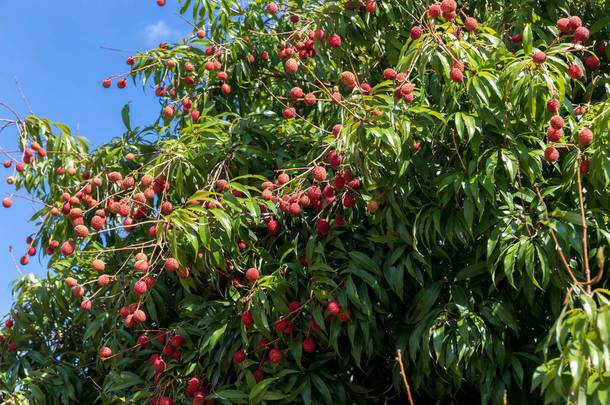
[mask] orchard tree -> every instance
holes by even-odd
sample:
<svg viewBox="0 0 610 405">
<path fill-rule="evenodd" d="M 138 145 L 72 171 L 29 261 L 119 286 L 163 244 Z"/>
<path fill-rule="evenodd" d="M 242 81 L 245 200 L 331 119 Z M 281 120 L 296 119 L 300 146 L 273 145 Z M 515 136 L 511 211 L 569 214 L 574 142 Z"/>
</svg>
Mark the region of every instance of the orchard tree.
<svg viewBox="0 0 610 405">
<path fill-rule="evenodd" d="M 15 282 L 16 301 L 6 320 L 1 343 L 0 388 L 7 403 L 285 404 L 494 403 L 608 403 L 610 395 L 610 293 L 604 269 L 610 238 L 610 122 L 607 2 L 512 1 L 432 2 L 391 1 L 287 2 L 185 0 L 179 12 L 193 29 L 192 36 L 127 58 L 128 72 L 103 79 L 104 88 L 141 86 L 159 100 L 159 119 L 147 127 L 132 127 L 127 106 L 122 111 L 125 133 L 94 150 L 65 126 L 36 116 L 3 120 L 17 129 L 21 150 L 5 162 L 17 190 L 2 201 L 7 209 L 26 196 L 42 203 L 32 220 L 38 229 L 25 244 L 22 266 L 35 254 L 47 254 L 50 269 L 46 278 L 24 277 Z"/>
</svg>

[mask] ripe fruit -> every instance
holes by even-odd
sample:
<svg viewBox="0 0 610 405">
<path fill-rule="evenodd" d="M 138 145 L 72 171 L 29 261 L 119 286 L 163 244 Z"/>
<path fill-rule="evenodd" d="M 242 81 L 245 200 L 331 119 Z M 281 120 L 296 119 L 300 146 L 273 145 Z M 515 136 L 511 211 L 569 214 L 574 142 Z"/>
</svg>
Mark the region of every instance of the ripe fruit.
<svg viewBox="0 0 610 405">
<path fill-rule="evenodd" d="M 355 198 L 350 194 L 346 194 L 343 200 L 343 204 L 345 208 L 352 208 L 355 204 Z"/>
<path fill-rule="evenodd" d="M 344 226 L 346 222 L 343 216 L 339 214 L 338 213 L 335 217 L 335 224 L 340 227 L 342 227 Z"/>
<path fill-rule="evenodd" d="M 341 44 L 341 38 L 340 36 L 336 34 L 332 34 L 329 38 L 329 46 L 332 48 L 336 48 L 340 46 Z"/>
<path fill-rule="evenodd" d="M 166 0 L 157 0 L 158 7 L 159 6 L 164 6 L 166 2 Z"/>
<path fill-rule="evenodd" d="M 112 356 L 112 351 L 110 348 L 106 347 L 102 347 L 99 351 L 100 357 L 104 358 L 108 358 Z"/>
<path fill-rule="evenodd" d="M 242 350 L 238 350 L 234 355 L 233 357 L 233 361 L 238 364 L 243 362 L 246 358 L 246 354 Z"/>
<path fill-rule="evenodd" d="M 241 316 L 242 322 L 246 328 L 248 328 L 253 325 L 254 322 L 253 317 L 250 310 L 242 312 L 242 318 Z"/>
<path fill-rule="evenodd" d="M 107 79 L 103 80 L 102 84 L 104 88 L 109 88 L 111 85 L 112 81 L 110 79 Z"/>
<path fill-rule="evenodd" d="M 574 64 L 570 65 L 570 66 L 568 70 L 568 74 L 571 78 L 576 80 L 580 79 L 583 75 L 582 69 L 578 65 Z"/>
<path fill-rule="evenodd" d="M 279 222 L 275 220 L 272 220 L 267 223 L 268 228 L 268 232 L 273 235 L 275 235 L 279 234 L 281 226 L 280 226 Z"/>
<path fill-rule="evenodd" d="M 583 27 L 577 27 L 574 33 L 574 39 L 577 41 L 582 41 L 582 42 L 586 41 L 589 37 L 589 31 L 587 28 Z"/>
<path fill-rule="evenodd" d="M 137 260 L 134 265 L 134 268 L 136 272 L 145 272 L 147 271 L 149 266 L 147 260 Z"/>
<path fill-rule="evenodd" d="M 295 117 L 296 117 L 296 109 L 293 107 L 288 107 L 284 109 L 283 114 L 284 118 L 287 119 L 291 119 Z"/>
<path fill-rule="evenodd" d="M 373 200 L 372 200 L 367 203 L 367 208 L 369 212 L 374 213 L 378 210 L 378 205 L 377 201 Z"/>
<path fill-rule="evenodd" d="M 86 311 L 90 310 L 92 305 L 91 301 L 88 299 L 86 299 L 81 302 L 81 310 Z"/>
<path fill-rule="evenodd" d="M 377 2 L 374 0 L 368 0 L 366 4 L 366 8 L 367 12 L 371 13 L 375 13 L 377 9 Z"/>
<path fill-rule="evenodd" d="M 315 104 L 316 102 L 316 98 L 314 94 L 313 93 L 309 93 L 304 96 L 304 101 L 307 106 L 311 106 Z"/>
<path fill-rule="evenodd" d="M 339 303 L 335 301 L 332 301 L 328 304 L 327 309 L 330 315 L 334 316 L 338 314 L 341 310 Z"/>
<path fill-rule="evenodd" d="M 61 249 L 62 254 L 66 256 L 70 256 L 74 251 L 75 249 L 75 245 L 73 241 L 67 241 L 62 244 Z"/>
<path fill-rule="evenodd" d="M 175 111 L 174 107 L 173 105 L 169 105 L 165 107 L 163 113 L 164 117 L 169 119 L 170 118 L 172 117 Z"/>
<path fill-rule="evenodd" d="M 338 124 L 337 124 L 333 126 L 332 131 L 333 135 L 336 137 L 340 134 L 343 128 L 342 125 Z"/>
<path fill-rule="evenodd" d="M 451 12 L 456 10 L 457 6 L 456 2 L 453 0 L 443 0 L 441 3 L 440 7 L 443 12 Z"/>
<path fill-rule="evenodd" d="M 137 281 L 134 286 L 134 290 L 138 295 L 142 295 L 147 291 L 147 287 L 145 282 L 143 281 Z"/>
<path fill-rule="evenodd" d="M 591 69 L 596 69 L 600 66 L 600 62 L 598 58 L 594 55 L 588 55 L 584 60 L 584 64 L 586 68 Z"/>
<path fill-rule="evenodd" d="M 29 262 L 29 258 L 26 256 L 22 256 L 20 260 L 21 265 L 27 265 Z"/>
<path fill-rule="evenodd" d="M 570 22 L 568 18 L 562 18 L 557 21 L 557 27 L 560 33 L 565 33 L 570 31 Z"/>
<path fill-rule="evenodd" d="M 136 323 L 142 323 L 146 321 L 146 315 L 144 312 L 144 311 L 138 309 L 133 312 L 133 321 Z"/>
<path fill-rule="evenodd" d="M 477 29 L 478 25 L 478 24 L 475 18 L 471 17 L 467 17 L 464 21 L 464 25 L 465 29 L 472 32 L 473 31 Z"/>
<path fill-rule="evenodd" d="M 262 370 L 258 369 L 253 372 L 253 376 L 256 382 L 258 382 L 264 379 L 264 373 Z"/>
<path fill-rule="evenodd" d="M 532 59 L 535 64 L 539 65 L 545 62 L 546 58 L 546 54 L 544 52 L 538 51 L 536 52 L 534 52 L 532 56 Z"/>
<path fill-rule="evenodd" d="M 266 9 L 269 14 L 274 15 L 278 12 L 279 8 L 277 4 L 273 2 L 267 5 Z"/>
<path fill-rule="evenodd" d="M 586 174 L 589 172 L 590 166 L 590 161 L 588 160 L 584 160 L 580 163 L 579 168 L 580 172 L 584 174 Z"/>
<path fill-rule="evenodd" d="M 72 292 L 75 297 L 79 298 L 83 296 L 84 294 L 84 290 L 82 286 L 78 285 L 77 285 L 73 288 Z"/>
<path fill-rule="evenodd" d="M 182 346 L 182 345 L 184 342 L 184 338 L 180 335 L 176 335 L 172 338 L 171 343 L 171 345 L 176 348 Z"/>
<path fill-rule="evenodd" d="M 544 154 L 545 160 L 550 163 L 557 161 L 559 157 L 559 153 L 556 148 L 550 146 L 545 149 Z"/>
<path fill-rule="evenodd" d="M 462 71 L 458 68 L 452 68 L 450 72 L 450 79 L 455 82 L 460 82 L 463 80 L 463 76 Z"/>
<path fill-rule="evenodd" d="M 585 146 L 589 145 L 592 141 L 593 139 L 593 135 L 592 131 L 588 128 L 583 128 L 579 133 L 578 138 L 578 142 L 581 146 Z"/>
<path fill-rule="evenodd" d="M 300 216 L 300 212 L 301 208 L 299 204 L 299 203 L 294 202 L 296 203 L 291 203 L 289 207 L 289 212 L 294 216 Z"/>
<path fill-rule="evenodd" d="M 416 40 L 420 38 L 423 32 L 421 28 L 419 26 L 415 26 L 411 29 L 410 34 L 410 38 L 415 41 Z"/>
<path fill-rule="evenodd" d="M 92 267 L 95 271 L 100 272 L 104 270 L 105 268 L 105 264 L 102 260 L 96 259 L 92 262 Z"/>
<path fill-rule="evenodd" d="M 222 94 L 225 95 L 229 94 L 231 92 L 231 88 L 228 84 L 224 83 L 225 84 L 222 84 L 220 89 Z"/>
<path fill-rule="evenodd" d="M 86 226 L 82 225 L 77 225 L 74 229 L 75 235 L 81 238 L 84 238 L 88 236 L 88 230 Z"/>
<path fill-rule="evenodd" d="M 303 98 L 303 90 L 299 87 L 293 87 L 290 92 L 292 98 L 295 99 L 300 99 L 302 96 Z M 314 99 L 315 101 L 315 98 Z"/>
<path fill-rule="evenodd" d="M 521 42 L 523 37 L 522 34 L 516 34 L 511 37 L 511 41 L 514 43 L 519 43 Z"/>
<path fill-rule="evenodd" d="M 282 353 L 280 350 L 273 348 L 275 349 L 271 349 L 269 353 L 269 359 L 272 363 L 276 364 L 280 362 L 282 359 Z"/>
<path fill-rule="evenodd" d="M 563 128 L 564 125 L 564 121 L 562 117 L 558 115 L 554 115 L 550 120 L 550 123 L 551 127 L 555 129 L 559 129 Z"/>
<path fill-rule="evenodd" d="M 246 277 L 249 281 L 253 282 L 259 279 L 259 273 L 257 269 L 255 268 L 249 268 L 246 272 Z"/>
<path fill-rule="evenodd" d="M 562 136 L 562 130 L 560 129 L 556 129 L 552 127 L 548 127 L 550 128 L 547 131 L 547 140 L 550 142 L 558 142 Z"/>
<path fill-rule="evenodd" d="M 585 108 L 582 106 L 577 106 L 574 110 L 575 115 L 578 116 L 583 115 L 585 112 Z"/>
<path fill-rule="evenodd" d="M 123 89 L 121 88 L 125 88 L 127 83 L 125 79 L 122 79 L 117 81 L 117 87 Z"/>
<path fill-rule="evenodd" d="M 316 346 L 315 340 L 310 337 L 308 337 L 303 340 L 302 345 L 304 351 L 308 353 L 312 353 L 315 352 Z"/>
<path fill-rule="evenodd" d="M 97 284 L 102 287 L 106 286 L 108 285 L 110 281 L 110 277 L 108 275 L 104 274 L 102 275 L 100 275 L 97 280 Z"/>
<path fill-rule="evenodd" d="M 293 74 L 297 72 L 299 64 L 298 64 L 297 60 L 293 59 L 294 58 L 289 58 L 285 63 L 285 71 L 289 74 Z"/>
<path fill-rule="evenodd" d="M 4 198 L 2 203 L 5 208 L 10 208 L 12 205 L 12 201 L 11 199 L 7 197 L 8 198 Z"/>
<path fill-rule="evenodd" d="M 326 180 L 327 175 L 326 170 L 324 167 L 320 166 L 315 166 L 312 171 L 312 175 L 313 175 L 315 181 L 322 182 L 322 181 Z"/>
<path fill-rule="evenodd" d="M 552 98 L 548 100 L 546 105 L 547 111 L 554 114 L 558 112 L 560 107 L 560 105 L 559 100 L 555 99 L 556 98 Z"/>
<path fill-rule="evenodd" d="M 324 234 L 328 233 L 330 228 L 330 224 L 329 224 L 328 220 L 324 219 L 319 219 L 316 225 L 317 230 L 321 233 Z"/>
<path fill-rule="evenodd" d="M 440 17 L 442 11 L 440 6 L 436 4 L 433 5 L 428 8 L 428 12 L 429 16 L 433 18 L 437 18 Z"/>
<path fill-rule="evenodd" d="M 346 71 L 341 73 L 341 80 L 344 85 L 348 86 L 355 85 L 356 83 L 356 79 L 355 75 L 351 72 L 350 71 Z"/>
</svg>

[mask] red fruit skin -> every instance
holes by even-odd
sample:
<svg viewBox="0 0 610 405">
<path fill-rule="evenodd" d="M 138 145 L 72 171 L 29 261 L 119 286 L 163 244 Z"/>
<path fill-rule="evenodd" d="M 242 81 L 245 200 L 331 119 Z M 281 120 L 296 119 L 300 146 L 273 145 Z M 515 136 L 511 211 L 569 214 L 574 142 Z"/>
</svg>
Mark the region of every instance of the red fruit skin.
<svg viewBox="0 0 610 405">
<path fill-rule="evenodd" d="M 269 359 L 272 363 L 276 364 L 280 362 L 283 356 L 280 350 L 273 348 L 275 349 L 271 349 L 269 353 Z"/>
<path fill-rule="evenodd" d="M 414 41 L 420 38 L 423 32 L 421 28 L 419 26 L 415 26 L 411 29 L 410 34 L 410 38 Z"/>
<path fill-rule="evenodd" d="M 112 355 L 112 351 L 110 348 L 106 347 L 102 347 L 99 351 L 100 357 L 105 358 L 111 357 Z"/>
<path fill-rule="evenodd" d="M 579 169 L 582 174 L 586 174 L 589 172 L 590 166 L 590 161 L 588 160 L 584 160 L 580 163 L 579 168 Z"/>
<path fill-rule="evenodd" d="M 587 28 L 583 27 L 579 27 L 575 30 L 574 34 L 574 38 L 576 41 L 580 41 L 582 42 L 586 41 L 589 37 L 589 32 Z"/>
<path fill-rule="evenodd" d="M 578 142 L 581 146 L 585 146 L 589 145 L 592 141 L 593 139 L 593 135 L 592 131 L 588 128 L 583 128 L 579 133 L 578 138 Z"/>
<path fill-rule="evenodd" d="M 245 353 L 241 350 L 240 350 L 236 352 L 233 357 L 233 361 L 238 364 L 243 362 L 244 360 L 245 362 L 246 357 Z"/>
<path fill-rule="evenodd" d="M 440 17 L 442 11 L 440 6 L 435 4 L 431 6 L 430 6 L 428 10 L 428 15 L 433 18 L 437 18 Z"/>
<path fill-rule="evenodd" d="M 335 301 L 332 301 L 328 304 L 327 309 L 329 313 L 329 314 L 334 316 L 338 314 L 341 310 L 339 303 Z"/>
<path fill-rule="evenodd" d="M 568 74 L 572 79 L 577 80 L 583 77 L 583 72 L 579 65 L 574 64 L 570 66 L 568 70 Z"/>
<path fill-rule="evenodd" d="M 550 127 L 547 131 L 547 140 L 550 142 L 558 142 L 562 136 L 562 131 L 563 130 Z"/>
<path fill-rule="evenodd" d="M 560 18 L 557 22 L 557 27 L 560 33 L 565 33 L 570 31 L 570 22 L 568 18 Z"/>
<path fill-rule="evenodd" d="M 249 281 L 253 282 L 259 279 L 259 273 L 257 269 L 255 268 L 249 268 L 246 272 L 246 277 Z"/>
<path fill-rule="evenodd" d="M 532 55 L 532 59 L 535 64 L 539 65 L 545 62 L 546 60 L 546 54 L 543 52 L 537 51 Z"/>
<path fill-rule="evenodd" d="M 336 48 L 340 46 L 341 44 L 341 38 L 339 35 L 335 34 L 334 34 L 329 37 L 329 46 L 332 48 Z"/>
<path fill-rule="evenodd" d="M 254 323 L 253 317 L 250 310 L 246 311 L 244 311 L 241 318 L 242 320 L 242 322 L 245 326 L 247 328 L 251 327 Z"/>
<path fill-rule="evenodd" d="M 2 203 L 5 208 L 10 208 L 12 205 L 12 201 L 11 199 L 7 197 L 8 198 L 4 198 Z"/>
<path fill-rule="evenodd" d="M 182 346 L 184 342 L 184 338 L 180 335 L 176 335 L 172 338 L 171 343 L 171 345 L 176 348 Z"/>
<path fill-rule="evenodd" d="M 552 98 L 548 100 L 546 106 L 548 112 L 555 114 L 559 111 L 560 105 L 560 101 L 554 98 Z"/>
<path fill-rule="evenodd" d="M 545 149 L 544 154 L 545 160 L 550 163 L 557 161 L 559 157 L 559 153 L 556 148 L 550 146 Z"/>
<path fill-rule="evenodd" d="M 346 222 L 343 216 L 338 214 L 335 217 L 335 224 L 340 227 L 342 227 L 344 226 Z"/>
<path fill-rule="evenodd" d="M 467 17 L 464 21 L 464 23 L 465 29 L 471 32 L 476 30 L 478 27 L 478 25 L 477 20 L 471 17 Z"/>
<path fill-rule="evenodd" d="M 272 220 L 267 223 L 268 231 L 270 234 L 275 235 L 279 234 L 281 227 L 279 222 L 275 220 Z"/>
<path fill-rule="evenodd" d="M 304 351 L 308 353 L 312 353 L 315 352 L 316 348 L 316 344 L 314 339 L 310 337 L 308 337 L 303 340 L 302 345 Z"/>
<path fill-rule="evenodd" d="M 256 382 L 258 382 L 264 379 L 264 373 L 262 370 L 258 369 L 253 372 L 253 376 Z"/>
<path fill-rule="evenodd" d="M 21 257 L 20 261 L 21 265 L 25 265 L 24 266 L 28 264 L 29 262 L 29 258 L 26 256 L 22 256 L 24 257 Z"/>
<path fill-rule="evenodd" d="M 600 60 L 594 55 L 590 55 L 585 58 L 584 63 L 585 67 L 589 69 L 597 69 L 600 65 Z"/>
<path fill-rule="evenodd" d="M 558 115 L 554 115 L 550 120 L 550 123 L 551 127 L 555 129 L 559 129 L 563 128 L 564 125 L 564 121 L 562 117 Z"/>
<path fill-rule="evenodd" d="M 328 233 L 330 229 L 330 225 L 327 219 L 319 219 L 316 225 L 317 230 L 321 233 L 324 234 Z"/>
<path fill-rule="evenodd" d="M 462 82 L 463 78 L 463 75 L 462 71 L 458 68 L 452 68 L 450 72 L 450 79 L 455 82 Z"/>
<path fill-rule="evenodd" d="M 293 107 L 288 107 L 284 109 L 283 114 L 284 118 L 288 120 L 296 117 L 296 109 Z"/>
<path fill-rule="evenodd" d="M 111 85 L 112 81 L 110 79 L 107 79 L 103 80 L 102 84 L 104 88 L 109 88 Z"/>
</svg>

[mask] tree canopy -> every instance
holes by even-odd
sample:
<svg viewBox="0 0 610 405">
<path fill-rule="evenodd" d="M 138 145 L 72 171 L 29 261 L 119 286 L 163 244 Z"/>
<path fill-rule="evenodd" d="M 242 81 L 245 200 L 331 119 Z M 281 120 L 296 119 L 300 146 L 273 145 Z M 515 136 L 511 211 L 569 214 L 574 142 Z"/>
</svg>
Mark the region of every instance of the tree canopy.
<svg viewBox="0 0 610 405">
<path fill-rule="evenodd" d="M 464 4 L 401 1 L 321 2 L 310 0 L 288 2 L 184 0 L 179 11 L 194 33 L 182 41 L 141 52 L 127 59 L 128 73 L 108 76 L 102 86 L 139 87 L 159 99 L 159 118 L 148 126 L 132 126 L 128 104 L 121 113 L 126 131 L 96 149 L 64 125 L 39 116 L 8 120 L 18 131 L 21 153 L 4 164 L 17 170 L 9 180 L 43 204 L 31 220 L 38 229 L 26 246 L 50 257 L 47 278 L 24 277 L 15 282 L 16 301 L 1 333 L 0 388 L 7 403 L 168 404 L 288 403 L 317 404 L 453 403 L 608 403 L 610 395 L 610 293 L 605 268 L 610 240 L 609 51 L 610 20 L 607 2 L 475 0 Z M 7 197 L 3 206 L 19 203 L 18 197 Z"/>
</svg>

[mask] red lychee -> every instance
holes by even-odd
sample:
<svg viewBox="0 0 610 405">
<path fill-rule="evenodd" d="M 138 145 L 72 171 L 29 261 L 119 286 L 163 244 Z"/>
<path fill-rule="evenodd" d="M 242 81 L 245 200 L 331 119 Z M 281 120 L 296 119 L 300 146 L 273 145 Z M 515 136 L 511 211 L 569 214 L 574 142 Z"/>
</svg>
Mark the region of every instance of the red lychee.
<svg viewBox="0 0 610 405">
<path fill-rule="evenodd" d="M 310 337 L 308 337 L 303 340 L 302 345 L 304 351 L 308 353 L 312 353 L 315 352 L 316 348 L 316 344 L 314 339 Z"/>
<path fill-rule="evenodd" d="M 428 12 L 429 16 L 433 18 L 437 18 L 440 17 L 442 11 L 440 6 L 436 4 L 429 6 Z"/>
<path fill-rule="evenodd" d="M 242 350 L 238 350 L 234 355 L 233 357 L 233 361 L 238 364 L 243 362 L 246 358 L 246 354 Z"/>
<path fill-rule="evenodd" d="M 282 360 L 282 352 L 279 350 L 274 348 L 270 350 L 269 355 L 269 360 L 273 363 L 277 364 L 278 363 Z"/>
<path fill-rule="evenodd" d="M 557 22 L 557 27 L 560 33 L 565 33 L 570 31 L 570 22 L 568 18 L 560 18 Z"/>
<path fill-rule="evenodd" d="M 99 351 L 100 357 L 105 358 L 103 359 L 108 358 L 112 356 L 112 350 L 108 347 L 102 347 Z"/>
<path fill-rule="evenodd" d="M 293 74 L 297 72 L 299 64 L 296 59 L 290 58 L 285 62 L 285 71 L 289 74 Z"/>
<path fill-rule="evenodd" d="M 457 68 L 453 68 L 450 72 L 450 79 L 455 82 L 461 82 L 463 79 L 463 74 L 461 70 Z"/>
<path fill-rule="evenodd" d="M 557 161 L 559 157 L 559 153 L 556 148 L 550 146 L 545 149 L 544 154 L 545 160 L 550 163 Z"/>
<path fill-rule="evenodd" d="M 341 38 L 340 36 L 336 34 L 332 34 L 329 38 L 328 43 L 329 41 L 329 46 L 332 48 L 336 48 L 340 46 L 341 44 Z"/>
<path fill-rule="evenodd" d="M 249 268 L 246 272 L 246 277 L 249 281 L 253 282 L 259 279 L 259 273 L 257 269 L 255 268 Z"/>
<path fill-rule="evenodd" d="M 274 15 L 278 12 L 279 8 L 277 4 L 273 2 L 267 5 L 266 9 L 269 14 Z"/>
<path fill-rule="evenodd" d="M 280 230 L 281 227 L 279 222 L 275 220 L 272 220 L 267 223 L 268 231 L 270 234 L 275 235 L 279 234 Z"/>
<path fill-rule="evenodd" d="M 143 281 L 139 281 L 135 283 L 134 287 L 134 291 L 139 295 L 143 295 L 147 291 L 147 287 L 145 282 Z"/>
<path fill-rule="evenodd" d="M 287 119 L 291 119 L 296 117 L 296 109 L 293 107 L 288 107 L 284 109 L 283 114 L 284 118 Z"/>
<path fill-rule="evenodd" d="M 589 145 L 592 141 L 593 139 L 593 135 L 592 131 L 588 128 L 583 128 L 579 133 L 578 138 L 578 142 L 581 146 L 585 146 Z"/>
<path fill-rule="evenodd" d="M 245 326 L 247 328 L 251 327 L 254 323 L 253 317 L 251 311 L 247 310 L 242 313 L 242 318 L 241 316 L 242 322 Z"/>
<path fill-rule="evenodd" d="M 467 17 L 464 21 L 464 25 L 465 29 L 471 32 L 476 30 L 478 26 L 477 20 L 475 18 L 471 17 Z"/>
<path fill-rule="evenodd" d="M 324 234 L 328 233 L 330 228 L 330 224 L 329 224 L 328 220 L 324 219 L 319 219 L 316 225 L 317 230 L 321 233 Z"/>
<path fill-rule="evenodd" d="M 315 181 L 322 182 L 326 180 L 327 175 L 326 170 L 324 167 L 320 166 L 315 166 L 312 171 L 312 175 L 313 175 Z"/>
<path fill-rule="evenodd" d="M 546 55 L 545 53 L 540 51 L 537 51 L 533 53 L 532 58 L 533 62 L 538 65 L 539 65 L 545 62 L 546 60 Z"/>
<path fill-rule="evenodd" d="M 552 98 L 548 100 L 546 105 L 547 111 L 554 114 L 558 112 L 560 107 L 560 101 L 554 98 Z"/>
<path fill-rule="evenodd" d="M 414 41 L 420 38 L 423 32 L 421 28 L 419 26 L 415 26 L 411 29 L 410 34 L 410 38 Z"/>
<path fill-rule="evenodd" d="M 562 117 L 558 115 L 554 115 L 550 120 L 550 123 L 551 127 L 555 129 L 559 129 L 563 128 L 564 125 L 564 121 Z"/>
<path fill-rule="evenodd" d="M 576 41 L 580 41 L 582 42 L 586 41 L 589 37 L 589 31 L 587 28 L 583 27 L 579 27 L 575 30 L 574 34 L 574 38 Z"/>
</svg>

